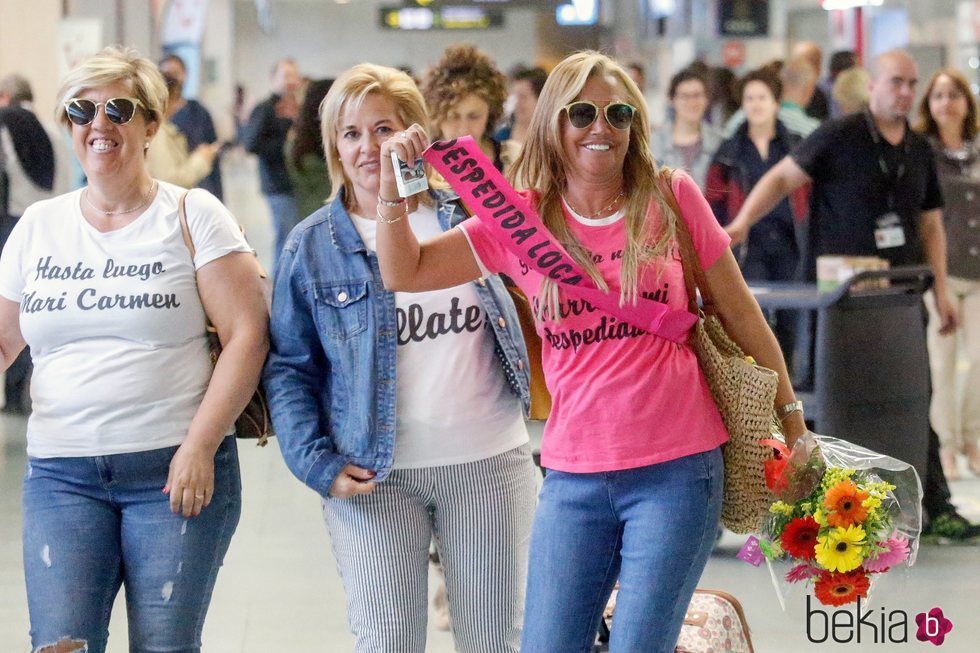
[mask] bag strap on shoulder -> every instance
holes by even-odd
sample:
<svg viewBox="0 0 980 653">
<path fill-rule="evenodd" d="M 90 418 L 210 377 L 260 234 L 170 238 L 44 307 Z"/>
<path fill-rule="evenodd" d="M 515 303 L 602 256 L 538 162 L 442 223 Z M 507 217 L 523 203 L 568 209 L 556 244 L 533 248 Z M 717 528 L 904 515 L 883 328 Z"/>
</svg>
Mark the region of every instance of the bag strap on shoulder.
<svg viewBox="0 0 980 653">
<path fill-rule="evenodd" d="M 191 255 L 192 263 L 196 255 L 196 248 L 193 242 L 187 219 L 186 210 L 186 199 L 192 189 L 188 189 L 183 192 L 180 197 L 178 203 L 178 217 L 184 242 Z M 268 276 L 257 256 L 253 248 L 252 252 L 254 257 L 256 270 L 260 278 L 267 280 Z M 244 236 L 244 228 L 239 224 L 239 228 Z"/>
<path fill-rule="evenodd" d="M 178 202 L 178 217 L 180 224 L 184 242 L 191 255 L 192 264 L 196 254 L 196 249 L 193 242 L 187 220 L 186 213 L 186 198 L 191 190 L 185 190 L 181 195 Z"/>
<path fill-rule="evenodd" d="M 186 216 L 186 198 L 190 191 L 189 189 L 183 192 L 180 197 L 178 203 L 178 217 L 180 224 L 184 242 L 191 255 L 191 264 L 195 271 L 195 284 L 196 282 L 196 266 L 194 262 L 196 251 L 191 235 Z M 206 330 L 213 333 L 218 333 L 210 320 L 205 311 L 206 326 Z"/>
<path fill-rule="evenodd" d="M 695 315 L 699 314 L 697 295 L 699 290 L 702 300 L 702 312 L 707 315 L 715 315 L 715 308 L 712 295 L 703 269 L 697 254 L 689 228 L 672 188 L 672 170 L 664 167 L 659 174 L 664 200 L 676 216 L 675 229 L 689 303 L 689 311 Z"/>
</svg>

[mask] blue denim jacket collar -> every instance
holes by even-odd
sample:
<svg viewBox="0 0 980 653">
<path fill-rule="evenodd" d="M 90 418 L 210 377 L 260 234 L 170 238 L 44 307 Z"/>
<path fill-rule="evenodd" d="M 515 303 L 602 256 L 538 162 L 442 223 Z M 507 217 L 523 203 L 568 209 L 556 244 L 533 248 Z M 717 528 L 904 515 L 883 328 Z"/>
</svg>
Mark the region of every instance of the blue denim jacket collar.
<svg viewBox="0 0 980 653">
<path fill-rule="evenodd" d="M 333 244 L 342 251 L 350 254 L 368 251 L 362 239 L 354 226 L 353 222 L 343 204 L 343 189 L 336 198 L 327 205 L 328 214 L 326 220 Z"/>
</svg>

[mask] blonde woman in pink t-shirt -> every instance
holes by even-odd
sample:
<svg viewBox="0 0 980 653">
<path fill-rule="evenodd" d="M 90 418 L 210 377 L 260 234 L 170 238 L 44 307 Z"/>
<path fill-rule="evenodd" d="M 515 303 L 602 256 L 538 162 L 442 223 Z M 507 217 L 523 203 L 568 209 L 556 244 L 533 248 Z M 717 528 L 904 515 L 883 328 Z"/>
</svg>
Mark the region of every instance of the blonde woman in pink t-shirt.
<svg viewBox="0 0 980 653">
<path fill-rule="evenodd" d="M 543 366 L 554 404 L 542 445 L 542 464 L 548 469 L 532 536 L 522 653 L 589 651 L 605 603 L 617 578 L 621 586 L 611 647 L 613 651 L 673 652 L 686 607 L 709 556 L 719 520 L 723 479 L 721 446 L 728 437 L 692 350 L 643 330 L 572 295 L 528 265 L 497 240 L 487 224 L 475 218 L 420 246 L 390 200 L 398 196 L 391 166 L 382 165 L 379 203 L 378 253 L 385 282 L 392 290 L 421 291 L 455 285 L 494 272 L 504 272 L 519 284 L 537 308 L 536 327 L 543 340 Z M 778 345 L 740 273 L 727 238 L 691 177 L 675 173 L 672 186 L 683 216 L 672 215 L 661 194 L 656 166 L 649 153 L 647 108 L 639 90 L 617 63 L 600 53 L 584 52 L 568 56 L 549 76 L 532 119 L 529 136 L 513 170 L 516 184 L 540 215 L 547 229 L 599 288 L 617 296 L 628 311 L 649 299 L 683 311 L 688 304 L 674 237 L 676 220 L 685 219 L 723 321 L 733 339 L 762 365 L 776 370 L 781 378 L 775 404 L 789 412 L 784 423 L 790 445 L 805 429 L 802 413 L 794 409 L 795 398 Z M 414 126 L 387 141 L 380 152 L 383 162 L 395 151 L 402 160 L 413 160 L 428 144 L 423 131 Z"/>
</svg>

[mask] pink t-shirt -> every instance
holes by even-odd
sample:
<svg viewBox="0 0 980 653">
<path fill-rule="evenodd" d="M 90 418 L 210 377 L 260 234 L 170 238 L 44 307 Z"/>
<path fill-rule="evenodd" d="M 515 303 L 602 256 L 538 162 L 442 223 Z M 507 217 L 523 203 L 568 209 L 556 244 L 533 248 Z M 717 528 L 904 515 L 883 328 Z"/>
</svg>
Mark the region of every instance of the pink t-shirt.
<svg viewBox="0 0 980 653">
<path fill-rule="evenodd" d="M 543 340 L 542 359 L 544 373 L 553 402 L 542 445 L 542 463 L 546 468 L 569 472 L 585 473 L 637 468 L 714 449 L 727 441 L 727 433 L 692 350 L 628 325 L 583 301 L 562 294 L 561 320 L 536 321 L 536 330 Z M 704 269 L 709 269 L 729 245 L 729 238 L 718 223 L 694 181 L 688 175 L 677 172 L 672 185 Z M 625 219 L 584 220 L 565 211 L 565 218 L 580 241 L 591 252 L 604 279 L 617 296 L 619 291 L 621 256 L 626 241 Z M 514 279 L 535 306 L 543 279 L 497 241 L 477 217 L 460 224 L 485 272 L 501 272 Z M 640 292 L 675 309 L 686 310 L 687 304 L 682 267 L 676 253 L 667 264 L 653 263 L 641 270 Z M 660 219 L 655 202 L 649 209 L 648 220 Z M 537 194 L 525 191 L 524 198 L 534 205 Z"/>
</svg>

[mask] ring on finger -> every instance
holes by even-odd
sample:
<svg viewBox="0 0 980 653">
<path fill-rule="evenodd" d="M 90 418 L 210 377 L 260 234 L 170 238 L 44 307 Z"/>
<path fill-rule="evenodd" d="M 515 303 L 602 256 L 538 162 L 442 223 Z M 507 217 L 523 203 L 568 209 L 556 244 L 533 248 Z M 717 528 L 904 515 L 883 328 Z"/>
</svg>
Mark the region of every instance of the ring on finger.
<svg viewBox="0 0 980 653">
<path fill-rule="evenodd" d="M 204 494 L 195 494 L 193 498 L 203 500 L 205 496 Z"/>
</svg>

